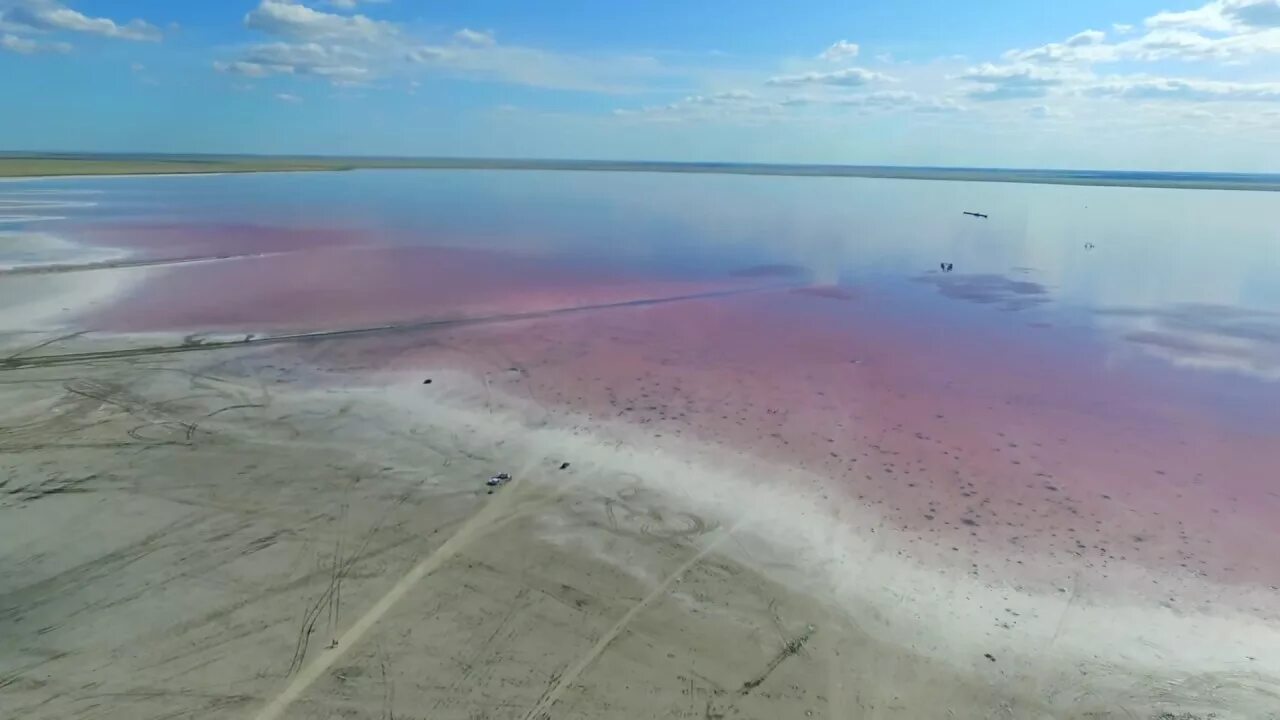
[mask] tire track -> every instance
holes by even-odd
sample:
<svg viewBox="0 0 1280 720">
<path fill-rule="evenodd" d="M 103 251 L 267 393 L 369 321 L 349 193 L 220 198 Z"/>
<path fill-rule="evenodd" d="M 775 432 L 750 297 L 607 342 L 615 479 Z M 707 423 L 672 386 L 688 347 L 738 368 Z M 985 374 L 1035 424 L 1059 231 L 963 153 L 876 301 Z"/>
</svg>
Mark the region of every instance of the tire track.
<svg viewBox="0 0 1280 720">
<path fill-rule="evenodd" d="M 286 687 L 254 716 L 254 720 L 277 720 L 293 702 L 368 632 L 387 612 L 425 577 L 438 569 L 472 541 L 489 530 L 493 524 L 515 501 L 525 473 L 521 471 L 504 492 L 461 525 L 452 536 L 408 571 L 401 578 L 337 639 L 336 644 L 300 671 Z"/>
<path fill-rule="evenodd" d="M 535 705 L 523 716 L 523 720 L 550 720 L 549 710 L 555 704 L 566 687 L 577 679 L 588 666 L 595 661 L 645 608 L 664 595 L 674 583 L 736 530 L 735 525 L 700 549 L 660 582 L 651 592 L 634 605 L 575 663 L 566 671 L 559 675 Z"/>
</svg>

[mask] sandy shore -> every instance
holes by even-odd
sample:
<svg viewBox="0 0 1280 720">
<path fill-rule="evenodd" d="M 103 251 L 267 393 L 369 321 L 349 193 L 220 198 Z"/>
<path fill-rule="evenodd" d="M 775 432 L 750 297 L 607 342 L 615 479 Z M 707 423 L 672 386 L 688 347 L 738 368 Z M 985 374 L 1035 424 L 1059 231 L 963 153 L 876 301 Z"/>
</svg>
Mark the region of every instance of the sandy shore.
<svg viewBox="0 0 1280 720">
<path fill-rule="evenodd" d="M 317 374 L 277 349 L 245 349 L 7 371 L 0 380 L 0 627 L 0 684 L 8 711 L 23 718 L 303 717 L 702 718 L 1275 718 L 1280 702 L 1280 632 L 1271 624 L 1235 612 L 1183 612 L 1108 596 L 1023 590 L 913 558 L 871 513 L 856 507 L 831 508 L 804 475 L 710 447 L 642 440 L 625 425 L 572 416 L 497 392 L 485 378 L 435 368 L 409 374 Z M 515 481 L 489 495 L 483 480 L 501 470 Z"/>
</svg>

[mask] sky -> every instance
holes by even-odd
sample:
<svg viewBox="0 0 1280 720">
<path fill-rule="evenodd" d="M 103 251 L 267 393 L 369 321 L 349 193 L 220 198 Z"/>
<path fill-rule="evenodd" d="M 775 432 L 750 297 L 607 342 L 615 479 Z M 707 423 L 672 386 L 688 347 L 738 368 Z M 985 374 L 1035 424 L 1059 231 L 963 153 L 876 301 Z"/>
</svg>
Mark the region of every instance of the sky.
<svg viewBox="0 0 1280 720">
<path fill-rule="evenodd" d="M 943 0 L 655 0 L 627 3 L 556 0 L 217 0 L 0 0 L 0 150 L 423 155 L 1280 172 L 1280 0 L 986 0 L 980 4 Z"/>
</svg>

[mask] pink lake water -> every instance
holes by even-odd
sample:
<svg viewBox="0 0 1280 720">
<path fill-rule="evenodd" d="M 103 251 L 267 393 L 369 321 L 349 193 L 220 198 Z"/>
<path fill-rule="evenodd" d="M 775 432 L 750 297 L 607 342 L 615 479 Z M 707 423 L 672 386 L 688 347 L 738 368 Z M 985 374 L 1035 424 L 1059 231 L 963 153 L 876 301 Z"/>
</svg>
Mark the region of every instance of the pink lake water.
<svg viewBox="0 0 1280 720">
<path fill-rule="evenodd" d="M 489 320 L 361 341 L 360 356 L 390 370 L 448 365 L 507 375 L 512 389 L 548 405 L 630 422 L 656 437 L 698 438 L 810 471 L 823 478 L 833 502 L 859 503 L 938 551 L 959 553 L 981 573 L 982 557 L 1013 564 L 1025 552 L 1091 567 L 1100 579 L 1119 561 L 1226 583 L 1280 586 L 1280 282 L 1280 198 L 1272 193 L 1005 185 L 942 182 L 664 175 L 373 171 L 332 174 L 59 182 L 42 188 L 95 191 L 96 205 L 24 227 L 89 244 L 123 248 L 137 259 L 222 258 L 157 268 L 118 301 L 77 318 L 75 327 L 97 331 L 268 332 L 328 330 L 454 319 Z"/>
</svg>

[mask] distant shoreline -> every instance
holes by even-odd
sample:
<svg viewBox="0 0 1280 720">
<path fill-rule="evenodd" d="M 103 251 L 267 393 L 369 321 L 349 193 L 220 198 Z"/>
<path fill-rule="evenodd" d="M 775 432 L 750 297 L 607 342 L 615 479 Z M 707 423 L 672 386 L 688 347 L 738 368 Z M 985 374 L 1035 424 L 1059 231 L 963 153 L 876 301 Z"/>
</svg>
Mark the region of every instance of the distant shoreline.
<svg viewBox="0 0 1280 720">
<path fill-rule="evenodd" d="M 132 155 L 28 154 L 0 153 L 0 178 L 13 180 L 123 176 L 157 176 L 279 172 L 329 172 L 369 169 L 675 173 L 696 174 L 861 178 L 1145 188 L 1280 191 L 1280 174 L 1062 170 L 856 165 L 733 163 L 489 158 L 427 158 L 270 156 Z"/>
</svg>

